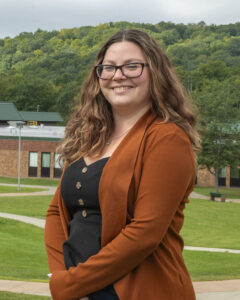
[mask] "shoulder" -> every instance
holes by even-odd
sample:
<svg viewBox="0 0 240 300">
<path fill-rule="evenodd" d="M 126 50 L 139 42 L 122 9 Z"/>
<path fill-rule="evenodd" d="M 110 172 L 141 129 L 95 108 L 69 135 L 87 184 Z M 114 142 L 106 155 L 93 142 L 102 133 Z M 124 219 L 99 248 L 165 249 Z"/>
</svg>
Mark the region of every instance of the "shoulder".
<svg viewBox="0 0 240 300">
<path fill-rule="evenodd" d="M 169 139 L 178 141 L 182 141 L 182 142 L 192 146 L 189 138 L 185 131 L 179 126 L 172 122 L 164 123 L 163 122 L 161 118 L 156 118 L 148 128 L 147 127 L 146 134 L 146 140 L 150 142 L 164 140 L 169 140 Z"/>
<path fill-rule="evenodd" d="M 170 166 L 173 162 L 176 167 L 183 168 L 187 171 L 187 166 L 191 172 L 195 169 L 195 159 L 192 144 L 188 136 L 183 129 L 174 123 L 173 122 L 163 123 L 161 119 L 155 119 L 152 123 L 147 129 L 145 135 L 144 145 L 143 152 L 143 161 L 149 161 L 149 159 L 154 160 L 155 164 L 159 163 L 162 165 Z"/>
</svg>

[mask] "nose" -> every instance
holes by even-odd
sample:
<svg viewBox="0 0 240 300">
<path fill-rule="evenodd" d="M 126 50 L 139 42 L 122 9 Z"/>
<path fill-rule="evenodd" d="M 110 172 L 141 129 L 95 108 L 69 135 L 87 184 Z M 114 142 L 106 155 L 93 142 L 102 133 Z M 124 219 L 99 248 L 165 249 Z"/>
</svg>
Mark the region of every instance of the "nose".
<svg viewBox="0 0 240 300">
<path fill-rule="evenodd" d="M 117 80 L 126 79 L 126 78 L 121 69 L 119 68 L 118 68 L 115 73 L 113 77 L 113 80 Z"/>
</svg>

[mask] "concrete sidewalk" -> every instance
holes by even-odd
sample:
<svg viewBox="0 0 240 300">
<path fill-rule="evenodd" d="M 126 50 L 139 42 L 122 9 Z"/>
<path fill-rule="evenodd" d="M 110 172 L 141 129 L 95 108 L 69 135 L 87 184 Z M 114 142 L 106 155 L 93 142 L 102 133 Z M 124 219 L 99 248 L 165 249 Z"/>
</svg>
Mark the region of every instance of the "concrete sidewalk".
<svg viewBox="0 0 240 300">
<path fill-rule="evenodd" d="M 190 193 L 189 198 L 193 198 L 202 199 L 209 200 L 210 202 L 210 197 L 208 196 L 201 195 L 195 192 L 191 192 L 191 195 Z M 227 202 L 240 203 L 240 199 L 233 199 L 229 198 L 224 202 Z M 221 202 L 221 199 L 219 198 L 215 198 L 216 203 L 217 202 Z"/>
<path fill-rule="evenodd" d="M 16 220 L 22 222 L 33 225 L 38 226 L 36 227 L 44 228 L 45 224 L 45 220 L 43 219 L 31 217 L 19 215 L 6 213 L 0 212 L 0 217 L 10 219 Z"/>
<path fill-rule="evenodd" d="M 197 300 L 240 300 L 240 280 L 227 280 L 225 281 L 218 281 L 196 282 L 193 283 L 195 291 L 197 296 Z M 48 283 L 29 282 L 19 281 L 0 280 L 0 291 L 7 291 L 17 293 L 21 293 L 38 295 L 43 296 L 50 296 L 50 293 Z"/>
<path fill-rule="evenodd" d="M 55 186 L 49 186 L 31 185 L 22 185 L 21 183 L 21 187 L 44 189 L 44 191 L 35 192 L 25 193 L 19 193 L 21 192 L 15 193 L 0 193 L 0 197 L 21 196 L 28 196 L 32 195 L 36 196 L 41 195 L 53 195 L 55 192 L 57 187 Z M 15 187 L 19 185 L 15 184 L 10 184 L 0 183 L 1 186 L 10 186 Z"/>
<path fill-rule="evenodd" d="M 197 295 L 197 300 L 240 300 L 240 280 L 226 280 L 222 281 L 212 281 L 194 282 L 194 288 Z"/>
<path fill-rule="evenodd" d="M 57 188 L 56 186 L 47 186 L 31 185 L 27 185 L 21 184 L 21 187 L 38 188 L 45 189 L 45 191 L 34 192 L 26 193 L 0 193 L 0 197 L 21 196 L 25 196 L 36 195 L 34 196 L 41 195 L 53 195 L 55 192 Z M 193 198 L 209 200 L 211 199 L 207 196 L 201 195 L 195 192 L 192 192 L 189 196 L 189 198 Z M 226 202 L 231 202 L 240 203 L 240 199 L 226 199 Z M 5 186 L 19 186 L 16 184 L 10 184 L 0 183 L 0 185 Z M 217 197 L 215 201 L 221 201 Z"/>
</svg>

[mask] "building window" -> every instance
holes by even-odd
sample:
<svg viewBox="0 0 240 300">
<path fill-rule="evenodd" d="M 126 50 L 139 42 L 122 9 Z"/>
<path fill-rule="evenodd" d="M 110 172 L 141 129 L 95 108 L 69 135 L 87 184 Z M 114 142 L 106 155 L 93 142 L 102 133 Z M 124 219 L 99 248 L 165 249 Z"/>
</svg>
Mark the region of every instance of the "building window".
<svg viewBox="0 0 240 300">
<path fill-rule="evenodd" d="M 41 164 L 41 177 L 50 177 L 50 153 L 42 153 Z"/>
<path fill-rule="evenodd" d="M 240 187 L 240 166 L 236 167 L 231 167 L 230 172 L 230 186 L 235 187 Z"/>
<path fill-rule="evenodd" d="M 59 156 L 59 154 L 55 153 L 54 158 L 55 163 L 54 164 L 54 176 L 55 178 L 59 178 L 61 177 L 61 173 L 62 173 L 61 167 L 58 160 Z"/>
<path fill-rule="evenodd" d="M 38 160 L 38 153 L 36 152 L 29 152 L 29 159 L 28 176 L 31 177 L 37 177 Z"/>
<path fill-rule="evenodd" d="M 226 167 L 225 167 L 220 170 L 218 180 L 219 186 L 226 186 Z"/>
</svg>

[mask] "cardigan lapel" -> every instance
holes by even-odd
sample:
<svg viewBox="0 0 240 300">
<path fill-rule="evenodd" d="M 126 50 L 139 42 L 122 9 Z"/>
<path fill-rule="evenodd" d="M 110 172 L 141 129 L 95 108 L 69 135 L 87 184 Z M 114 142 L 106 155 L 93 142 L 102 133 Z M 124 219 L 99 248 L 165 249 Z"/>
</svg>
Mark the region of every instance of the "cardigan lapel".
<svg viewBox="0 0 240 300">
<path fill-rule="evenodd" d="M 103 170 L 99 186 L 99 199 L 102 215 L 102 247 L 108 243 L 126 226 L 127 210 L 128 193 L 134 170 L 135 164 L 141 144 L 145 134 L 146 130 L 153 121 L 156 116 L 152 114 L 150 110 L 140 118 L 122 141 L 109 159 Z"/>
</svg>

